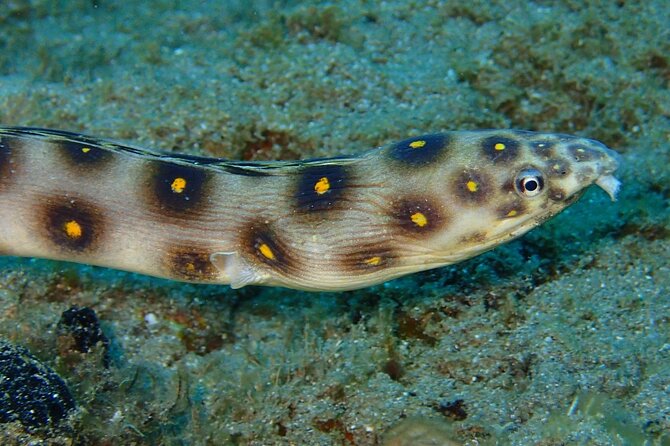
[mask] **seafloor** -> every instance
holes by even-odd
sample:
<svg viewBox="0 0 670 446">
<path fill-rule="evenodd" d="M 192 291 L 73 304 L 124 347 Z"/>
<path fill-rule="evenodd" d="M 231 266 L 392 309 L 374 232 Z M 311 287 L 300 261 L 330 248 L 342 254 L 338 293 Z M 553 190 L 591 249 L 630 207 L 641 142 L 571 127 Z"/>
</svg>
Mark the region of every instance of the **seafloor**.
<svg viewBox="0 0 670 446">
<path fill-rule="evenodd" d="M 670 445 L 670 39 L 670 1 L 365 1 L 179 1 L 5 0 L 0 3 L 0 124 L 68 129 L 168 150 L 250 160 L 289 159 L 351 153 L 412 135 L 443 130 L 509 127 L 580 134 L 601 140 L 622 154 L 620 200 L 613 204 L 601 190 L 590 190 L 577 204 L 523 238 L 470 261 L 358 291 L 336 294 L 296 292 L 282 289 L 187 285 L 98 268 L 39 260 L 3 258 L 0 280 L 0 337 L 28 349 L 67 381 L 79 408 L 61 425 L 27 429 L 18 422 L 1 425 L 0 444 L 105 445 L 582 445 Z M 69 350 L 57 337 L 56 323 L 72 304 L 94 309 L 110 342 L 110 366 L 105 369 L 102 344 L 86 355 Z"/>
</svg>

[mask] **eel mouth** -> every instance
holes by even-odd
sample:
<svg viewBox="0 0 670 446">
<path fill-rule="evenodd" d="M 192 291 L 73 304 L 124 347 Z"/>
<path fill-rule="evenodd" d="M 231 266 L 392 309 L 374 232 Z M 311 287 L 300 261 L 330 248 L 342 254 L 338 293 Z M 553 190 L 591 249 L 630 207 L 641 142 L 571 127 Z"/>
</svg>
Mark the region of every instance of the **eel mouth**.
<svg viewBox="0 0 670 446">
<path fill-rule="evenodd" d="M 616 201 L 621 186 L 621 182 L 612 174 L 619 168 L 621 157 L 618 153 L 611 149 L 604 147 L 603 149 L 603 155 L 598 163 L 599 167 L 597 170 L 600 175 L 595 181 L 595 184 L 602 188 L 610 197 L 612 201 Z"/>
<path fill-rule="evenodd" d="M 607 174 L 599 177 L 595 182 L 595 184 L 602 188 L 610 197 L 612 201 L 617 201 L 617 195 L 619 191 L 621 186 L 621 182 L 611 174 Z"/>
</svg>

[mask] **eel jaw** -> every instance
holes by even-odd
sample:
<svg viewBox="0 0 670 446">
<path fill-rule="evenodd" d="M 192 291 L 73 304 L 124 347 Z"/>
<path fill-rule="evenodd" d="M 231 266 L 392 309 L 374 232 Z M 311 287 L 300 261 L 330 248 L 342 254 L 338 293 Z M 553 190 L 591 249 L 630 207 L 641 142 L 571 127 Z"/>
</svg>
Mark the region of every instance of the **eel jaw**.
<svg viewBox="0 0 670 446">
<path fill-rule="evenodd" d="M 595 184 L 602 188 L 610 197 L 612 201 L 616 201 L 618 192 L 620 191 L 621 182 L 612 175 L 601 175 L 595 182 Z"/>
</svg>

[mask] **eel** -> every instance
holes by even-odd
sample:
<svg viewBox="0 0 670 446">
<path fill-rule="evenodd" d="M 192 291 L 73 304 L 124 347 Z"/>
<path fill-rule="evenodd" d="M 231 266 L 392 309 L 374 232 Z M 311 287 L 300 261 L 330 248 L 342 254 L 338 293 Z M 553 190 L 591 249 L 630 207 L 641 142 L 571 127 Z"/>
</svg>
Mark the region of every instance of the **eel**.
<svg viewBox="0 0 670 446">
<path fill-rule="evenodd" d="M 588 186 L 596 183 L 615 200 L 620 183 L 613 175 L 618 165 L 618 154 L 598 141 L 571 135 L 513 130 L 452 131 L 414 137 L 352 156 L 296 161 L 246 162 L 159 152 L 66 131 L 21 127 L 0 127 L 0 254 L 44 258 L 97 265 L 186 282 L 230 284 L 234 289 L 249 285 L 265 285 L 315 291 L 341 291 L 366 287 L 408 274 L 462 261 L 524 234 L 576 201 Z"/>
</svg>

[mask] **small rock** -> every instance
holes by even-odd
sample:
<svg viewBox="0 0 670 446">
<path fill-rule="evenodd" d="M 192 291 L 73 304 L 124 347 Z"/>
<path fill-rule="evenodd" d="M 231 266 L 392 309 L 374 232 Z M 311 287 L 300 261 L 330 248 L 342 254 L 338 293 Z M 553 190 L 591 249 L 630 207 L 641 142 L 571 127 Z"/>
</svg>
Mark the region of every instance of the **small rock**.
<svg viewBox="0 0 670 446">
<path fill-rule="evenodd" d="M 71 336 L 74 342 L 73 346 L 76 351 L 83 353 L 88 353 L 99 341 L 104 348 L 104 356 L 103 360 L 105 368 L 109 366 L 109 340 L 102 331 L 97 315 L 91 308 L 85 307 L 72 306 L 71 308 L 63 312 L 58 323 L 58 328 L 59 336 Z"/>
</svg>

